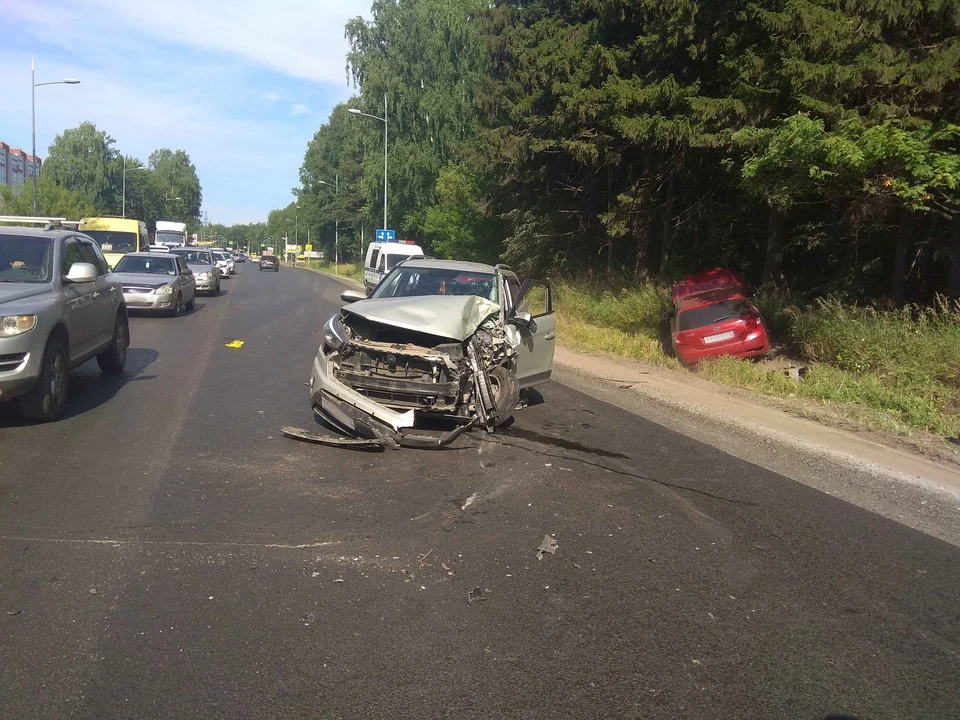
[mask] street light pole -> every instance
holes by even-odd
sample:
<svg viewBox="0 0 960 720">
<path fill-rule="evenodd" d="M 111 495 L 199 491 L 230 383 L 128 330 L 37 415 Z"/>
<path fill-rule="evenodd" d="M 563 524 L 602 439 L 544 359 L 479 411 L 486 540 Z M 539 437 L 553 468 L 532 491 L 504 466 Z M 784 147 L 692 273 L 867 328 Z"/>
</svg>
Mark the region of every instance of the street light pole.
<svg viewBox="0 0 960 720">
<path fill-rule="evenodd" d="M 335 216 L 335 274 L 338 274 L 339 255 L 338 248 L 338 212 Z M 336 197 L 338 197 L 339 191 L 339 183 L 338 172 L 335 176 L 335 182 L 334 184 Z M 318 180 L 318 183 L 329 186 L 328 182 L 322 180 Z"/>
<path fill-rule="evenodd" d="M 122 183 L 122 217 L 125 218 L 125 176 L 128 171 L 145 170 L 149 170 L 149 168 L 143 167 L 138 167 L 126 169 L 126 157 L 124 154 L 123 158 Z"/>
<path fill-rule="evenodd" d="M 349 113 L 360 115 L 378 120 L 384 122 L 384 199 L 383 222 L 383 229 L 388 229 L 387 220 L 387 189 L 388 151 L 387 147 L 388 141 L 387 99 L 387 98 L 386 93 L 384 96 L 384 116 L 381 117 L 362 112 L 355 108 L 347 109 Z"/>
<path fill-rule="evenodd" d="M 32 110 L 32 174 L 33 196 L 32 203 L 33 215 L 37 217 L 37 186 L 38 164 L 36 152 L 36 124 L 35 101 L 35 89 L 41 86 L 57 84 L 79 84 L 81 80 L 72 78 L 67 78 L 63 80 L 40 83 L 36 83 L 35 78 L 35 61 L 31 58 Z"/>
</svg>

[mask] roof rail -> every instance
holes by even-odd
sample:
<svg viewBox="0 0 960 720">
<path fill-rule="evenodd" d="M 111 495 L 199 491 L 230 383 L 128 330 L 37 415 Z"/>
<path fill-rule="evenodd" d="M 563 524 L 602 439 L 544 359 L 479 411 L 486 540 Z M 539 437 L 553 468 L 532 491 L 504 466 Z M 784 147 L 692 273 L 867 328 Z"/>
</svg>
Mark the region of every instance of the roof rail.
<svg viewBox="0 0 960 720">
<path fill-rule="evenodd" d="M 512 273 L 512 269 L 509 265 L 501 263 L 499 263 L 494 266 L 496 270 L 504 270 L 511 271 Z"/>
<path fill-rule="evenodd" d="M 27 216 L 14 216 L 0 215 L 0 223 L 6 224 L 23 225 L 56 225 L 60 226 L 67 225 L 79 225 L 81 221 L 71 221 L 61 217 Z"/>
</svg>

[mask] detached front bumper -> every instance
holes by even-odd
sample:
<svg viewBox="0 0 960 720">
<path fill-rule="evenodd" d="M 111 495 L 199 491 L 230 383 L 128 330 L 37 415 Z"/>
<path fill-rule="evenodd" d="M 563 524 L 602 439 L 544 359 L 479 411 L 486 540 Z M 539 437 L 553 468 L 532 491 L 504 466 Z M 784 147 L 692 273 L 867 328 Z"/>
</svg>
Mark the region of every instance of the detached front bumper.
<svg viewBox="0 0 960 720">
<path fill-rule="evenodd" d="M 359 393 L 334 378 L 329 370 L 329 365 L 337 356 L 336 352 L 325 356 L 321 352 L 315 357 L 310 380 L 311 404 L 318 413 L 348 431 L 376 438 L 376 425 L 370 426 L 370 418 L 395 432 L 399 432 L 405 428 L 413 428 L 415 421 L 415 410 L 410 410 L 404 413 L 395 412 Z M 375 431 L 372 436 L 370 430 Z"/>
</svg>

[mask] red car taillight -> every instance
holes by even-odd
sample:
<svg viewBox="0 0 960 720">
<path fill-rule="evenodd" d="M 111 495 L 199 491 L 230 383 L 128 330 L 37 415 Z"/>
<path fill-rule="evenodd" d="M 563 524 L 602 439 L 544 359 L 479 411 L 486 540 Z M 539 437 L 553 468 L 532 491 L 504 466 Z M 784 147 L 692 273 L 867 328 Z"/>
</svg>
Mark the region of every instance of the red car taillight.
<svg viewBox="0 0 960 720">
<path fill-rule="evenodd" d="M 686 339 L 684 338 L 682 333 L 678 332 L 674 334 L 673 340 L 675 345 L 682 345 L 686 344 Z"/>
</svg>

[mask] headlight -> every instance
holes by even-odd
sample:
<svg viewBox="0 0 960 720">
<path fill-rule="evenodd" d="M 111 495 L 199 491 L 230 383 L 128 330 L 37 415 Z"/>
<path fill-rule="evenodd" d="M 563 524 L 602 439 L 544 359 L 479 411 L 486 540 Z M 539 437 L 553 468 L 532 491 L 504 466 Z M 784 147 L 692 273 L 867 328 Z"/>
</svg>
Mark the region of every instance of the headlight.
<svg viewBox="0 0 960 720">
<path fill-rule="evenodd" d="M 172 285 L 165 285 L 154 290 L 154 294 L 169 294 L 175 291 Z"/>
<path fill-rule="evenodd" d="M 17 316 L 13 315 L 0 318 L 0 337 L 9 337 L 21 334 L 31 330 L 37 325 L 37 317 L 34 315 L 25 315 Z"/>
<path fill-rule="evenodd" d="M 335 351 L 339 351 L 343 346 L 347 344 L 349 338 L 346 329 L 342 323 L 340 315 L 338 314 L 331 317 L 324 326 L 324 345 L 329 348 Z"/>
<path fill-rule="evenodd" d="M 211 276 L 209 272 L 202 272 L 197 275 L 197 279 L 207 279 Z"/>
</svg>

